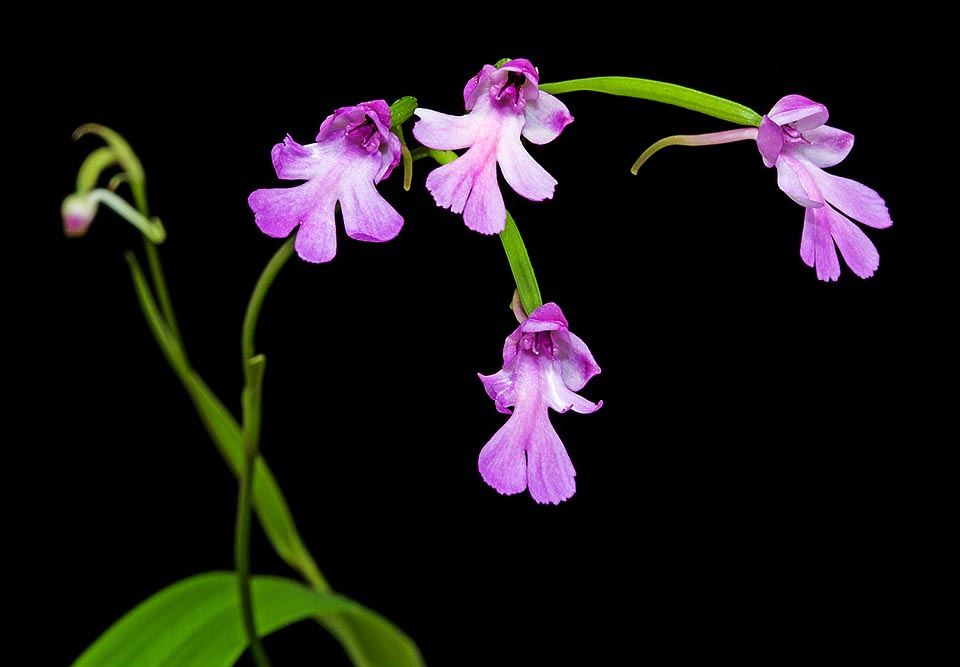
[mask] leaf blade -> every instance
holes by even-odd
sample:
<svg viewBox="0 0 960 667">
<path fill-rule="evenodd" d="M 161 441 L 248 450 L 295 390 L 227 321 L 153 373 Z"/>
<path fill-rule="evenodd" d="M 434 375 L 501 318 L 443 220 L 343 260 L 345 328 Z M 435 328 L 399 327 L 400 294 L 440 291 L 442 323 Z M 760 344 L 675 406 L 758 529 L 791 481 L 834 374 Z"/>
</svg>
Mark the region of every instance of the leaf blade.
<svg viewBox="0 0 960 667">
<path fill-rule="evenodd" d="M 240 658 L 247 644 L 241 623 L 236 575 L 231 572 L 208 572 L 189 577 L 163 589 L 135 607 L 117 621 L 89 646 L 71 667 L 230 667 Z M 381 615 L 344 596 L 335 593 L 315 591 L 292 579 L 274 576 L 259 576 L 252 579 L 253 593 L 259 635 L 265 636 L 296 622 L 314 617 L 346 618 L 353 627 L 360 630 L 364 649 L 363 664 L 372 667 L 423 667 L 418 648 L 409 637 Z"/>
</svg>

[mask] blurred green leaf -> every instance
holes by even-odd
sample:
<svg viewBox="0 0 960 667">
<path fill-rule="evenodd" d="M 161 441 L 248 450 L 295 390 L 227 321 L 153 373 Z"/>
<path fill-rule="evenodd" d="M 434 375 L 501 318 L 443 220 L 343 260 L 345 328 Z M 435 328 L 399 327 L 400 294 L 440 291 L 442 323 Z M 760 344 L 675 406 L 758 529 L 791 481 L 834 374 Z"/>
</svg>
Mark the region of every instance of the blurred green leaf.
<svg viewBox="0 0 960 667">
<path fill-rule="evenodd" d="M 73 663 L 72 667 L 229 667 L 239 659 L 247 645 L 241 623 L 236 575 L 231 572 L 212 572 L 196 575 L 165 588 L 131 610 L 106 631 Z M 363 659 L 356 663 L 373 667 L 422 667 L 423 661 L 413 641 L 385 618 L 342 595 L 317 592 L 294 580 L 281 577 L 261 576 L 251 579 L 258 635 L 265 636 L 296 622 L 316 616 L 332 616 L 344 619 L 358 630 Z"/>
</svg>

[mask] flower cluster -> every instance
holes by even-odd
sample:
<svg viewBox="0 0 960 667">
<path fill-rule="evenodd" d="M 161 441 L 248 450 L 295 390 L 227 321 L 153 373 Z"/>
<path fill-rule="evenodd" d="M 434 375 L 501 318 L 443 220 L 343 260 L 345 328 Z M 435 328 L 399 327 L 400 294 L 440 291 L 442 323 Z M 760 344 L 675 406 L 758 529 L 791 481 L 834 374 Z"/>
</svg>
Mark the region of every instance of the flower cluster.
<svg viewBox="0 0 960 667">
<path fill-rule="evenodd" d="M 600 369 L 586 344 L 571 332 L 559 305 L 541 299 L 526 252 L 506 208 L 501 178 L 516 195 L 535 202 L 553 198 L 558 182 L 529 152 L 529 144 L 542 145 L 556 140 L 574 118 L 558 93 L 586 89 L 683 104 L 687 92 L 658 82 L 603 77 L 550 85 L 541 83 L 539 71 L 525 58 L 484 65 L 463 89 L 464 115 L 449 115 L 414 104 L 401 114 L 381 99 L 338 108 L 322 122 L 314 143 L 301 144 L 288 135 L 273 147 L 271 157 L 278 179 L 304 181 L 290 188 L 258 188 L 247 197 L 255 224 L 267 235 L 283 239 L 294 233 L 296 255 L 310 263 L 330 262 L 336 255 L 338 210 L 347 238 L 380 243 L 397 237 L 405 219 L 376 188 L 402 163 L 406 183 L 415 160 L 432 157 L 439 163 L 424 180 L 437 206 L 461 216 L 467 228 L 484 235 L 501 234 L 518 285 L 514 307 L 520 325 L 505 340 L 501 370 L 478 378 L 499 412 L 511 415 L 480 451 L 478 465 L 481 479 L 504 495 L 528 490 L 536 502 L 558 504 L 575 493 L 575 468 L 549 417 L 549 411 L 591 413 L 601 407 L 577 394 Z M 854 221 L 880 230 L 893 224 L 883 198 L 864 184 L 823 171 L 843 161 L 853 147 L 853 134 L 827 126 L 827 107 L 800 95 L 785 95 L 764 116 L 729 101 L 693 91 L 687 107 L 741 124 L 737 129 L 708 134 L 668 137 L 647 150 L 633 169 L 666 144 L 705 145 L 747 140 L 755 142 L 765 166 L 776 169 L 778 188 L 805 209 L 799 256 L 824 281 L 837 281 L 841 272 L 837 249 L 855 275 L 870 278 L 880 265 L 876 247 Z M 95 178 L 81 178 L 81 186 L 63 202 L 64 232 L 72 237 L 84 234 L 102 202 L 107 204 L 159 244 L 165 236 L 161 225 L 108 190 L 85 186 Z M 97 128 L 113 149 L 84 168 L 94 172 L 111 162 L 126 163 L 133 182 L 138 168 L 108 130 Z M 399 126 L 416 115 L 411 134 L 420 145 L 410 150 Z"/>
</svg>

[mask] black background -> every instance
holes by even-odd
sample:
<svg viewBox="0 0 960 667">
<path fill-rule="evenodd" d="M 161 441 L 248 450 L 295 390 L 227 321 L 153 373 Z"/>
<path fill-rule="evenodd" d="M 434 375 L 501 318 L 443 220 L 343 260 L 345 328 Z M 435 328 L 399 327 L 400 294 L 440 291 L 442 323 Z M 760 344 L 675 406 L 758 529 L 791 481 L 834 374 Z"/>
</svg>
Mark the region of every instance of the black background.
<svg viewBox="0 0 960 667">
<path fill-rule="evenodd" d="M 634 176 L 628 170 L 642 150 L 664 135 L 729 129 L 725 122 L 655 103 L 582 92 L 561 95 L 576 120 L 553 142 L 529 151 L 560 182 L 552 200 L 533 204 L 503 189 L 528 248 L 545 300 L 558 303 L 603 370 L 580 393 L 605 405 L 593 415 L 551 415 L 577 470 L 577 495 L 559 506 L 537 506 L 527 494 L 502 497 L 482 482 L 475 465 L 479 450 L 503 422 L 475 374 L 498 371 L 503 340 L 513 329 L 511 275 L 498 239 L 470 232 L 459 217 L 435 206 L 422 183 L 432 164 L 417 162 L 411 192 L 402 191 L 400 169 L 379 187 L 406 219 L 398 238 L 380 245 L 340 238 L 335 261 L 321 266 L 291 259 L 267 296 L 256 344 L 267 357 L 262 452 L 279 480 L 304 540 L 335 589 L 386 615 L 415 639 L 429 665 L 629 664 L 710 656 L 751 659 L 887 656 L 915 649 L 909 627 L 927 530 L 923 509 L 941 489 L 924 481 L 923 448 L 943 442 L 927 377 L 945 371 L 938 346 L 942 291 L 908 184 L 916 175 L 891 89 L 915 54 L 883 30 L 835 23 L 829 35 L 768 17 L 779 30 L 747 30 L 701 15 L 695 24 L 580 17 L 552 33 L 513 13 L 431 26 L 358 7 L 346 16 L 259 13 L 242 19 L 159 14 L 109 27 L 88 16 L 37 36 L 33 50 L 59 54 L 51 60 L 13 59 L 13 104 L 25 117 L 9 131 L 26 145 L 9 158 L 23 177 L 12 226 L 30 237 L 8 247 L 17 371 L 9 418 L 22 424 L 12 476 L 30 481 L 14 503 L 14 546 L 40 574 L 30 596 L 57 640 L 34 643 L 38 664 L 67 665 L 114 620 L 152 593 L 194 573 L 231 568 L 236 485 L 152 339 L 137 306 L 123 253 L 143 248 L 135 231 L 104 208 L 84 239 L 64 239 L 58 209 L 95 137 L 69 138 L 85 121 L 108 125 L 126 137 L 145 165 L 149 202 L 169 233 L 161 254 L 185 342 L 195 367 L 232 410 L 240 408 L 240 324 L 253 284 L 280 242 L 258 232 L 245 200 L 252 189 L 279 186 L 269 151 L 287 133 L 309 144 L 323 119 L 339 106 L 412 94 L 424 107 L 461 114 L 463 85 L 484 65 L 508 56 L 532 59 L 545 82 L 604 75 L 637 76 L 685 85 L 737 101 L 764 114 L 783 94 L 800 93 L 828 105 L 831 124 L 856 135 L 855 147 L 833 173 L 859 180 L 884 196 L 895 224 L 887 230 L 865 229 L 882 256 L 877 275 L 863 281 L 845 267 L 838 283 L 822 283 L 798 257 L 803 210 L 781 193 L 752 143 L 663 150 Z M 267 638 L 275 665 L 347 664 L 340 649 L 315 623 L 303 622 Z M 256 527 L 253 536 L 253 571 L 292 576 Z"/>
</svg>

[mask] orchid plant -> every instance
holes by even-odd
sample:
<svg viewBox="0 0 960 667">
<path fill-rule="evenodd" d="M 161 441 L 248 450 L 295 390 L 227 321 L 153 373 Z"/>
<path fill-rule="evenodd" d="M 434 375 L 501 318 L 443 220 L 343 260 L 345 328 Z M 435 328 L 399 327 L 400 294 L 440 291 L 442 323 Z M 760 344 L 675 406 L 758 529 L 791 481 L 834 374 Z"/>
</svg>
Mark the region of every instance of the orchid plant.
<svg viewBox="0 0 960 667">
<path fill-rule="evenodd" d="M 531 502 L 557 506 L 576 494 L 576 467 L 549 412 L 591 414 L 604 404 L 580 393 L 602 368 L 555 301 L 544 301 L 520 228 L 505 204 L 514 195 L 535 203 L 555 197 L 558 182 L 537 158 L 537 147 L 559 140 L 576 116 L 562 98 L 569 92 L 581 91 L 657 102 L 703 114 L 735 127 L 707 134 L 668 136 L 642 151 L 632 168 L 633 174 L 656 152 L 669 145 L 702 146 L 749 141 L 765 166 L 776 170 L 778 188 L 805 210 L 799 237 L 801 261 L 814 269 L 811 278 L 826 282 L 843 279 L 840 256 L 855 276 L 866 280 L 879 269 L 879 253 L 857 223 L 880 230 L 893 224 L 881 195 L 861 183 L 825 172 L 849 154 L 854 135 L 827 125 L 828 111 L 824 105 L 797 94 L 785 94 L 763 113 L 716 95 L 665 82 L 614 75 L 543 83 L 539 69 L 526 58 L 487 63 L 463 86 L 463 115 L 432 111 L 418 98 L 345 100 L 322 120 L 313 143 L 301 143 L 289 134 L 274 146 L 270 156 L 278 180 L 298 182 L 288 187 L 270 183 L 247 194 L 250 220 L 265 236 L 284 240 L 264 268 L 249 300 L 241 331 L 243 375 L 241 415 L 232 414 L 195 369 L 179 330 L 160 255 L 168 230 L 148 205 L 144 169 L 134 149 L 116 129 L 91 122 L 76 129 L 75 139 L 93 135 L 101 141 L 79 166 L 76 190 L 62 201 L 64 234 L 82 238 L 104 206 L 142 232 L 143 258 L 130 251 L 126 256 L 139 304 L 151 333 L 189 397 L 217 449 L 238 479 L 233 572 L 204 572 L 163 589 L 133 609 L 88 646 L 73 667 L 116 665 L 228 666 L 247 654 L 259 667 L 271 664 L 263 637 L 297 621 L 313 618 L 334 636 L 356 667 L 413 667 L 426 664 L 415 640 L 383 615 L 334 590 L 299 534 L 279 483 L 261 456 L 262 408 L 265 355 L 257 350 L 255 334 L 263 303 L 277 275 L 294 256 L 310 265 L 336 261 L 338 224 L 351 240 L 382 243 L 395 239 L 404 227 L 404 201 L 388 201 L 377 186 L 400 173 L 405 192 L 422 180 L 437 206 L 459 217 L 470 231 L 500 237 L 514 280 L 506 300 L 518 323 L 513 331 L 503 331 L 501 369 L 479 369 L 479 382 L 505 421 L 486 443 L 476 442 L 478 477 L 491 487 L 491 495 L 529 493 Z M 255 515 L 275 552 L 298 577 L 255 576 L 250 565 L 251 524 Z"/>
</svg>

